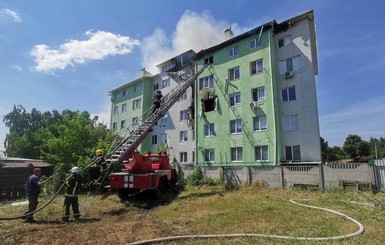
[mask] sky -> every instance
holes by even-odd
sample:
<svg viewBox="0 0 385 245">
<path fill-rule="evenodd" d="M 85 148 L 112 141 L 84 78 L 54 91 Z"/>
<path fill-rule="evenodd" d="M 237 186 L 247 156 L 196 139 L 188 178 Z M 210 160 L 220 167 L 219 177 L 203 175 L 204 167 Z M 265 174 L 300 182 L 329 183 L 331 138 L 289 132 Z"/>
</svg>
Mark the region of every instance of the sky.
<svg viewBox="0 0 385 245">
<path fill-rule="evenodd" d="M 12 111 L 13 105 L 22 105 L 29 112 L 34 108 L 42 112 L 55 110 L 62 111 L 66 109 L 88 111 L 92 116 L 97 115 L 101 123 L 109 123 L 110 103 L 108 92 L 139 77 L 142 67 L 156 75 L 156 65 L 176 55 L 191 49 L 197 52 L 224 41 L 224 30 L 229 27 L 237 35 L 273 20 L 280 22 L 310 10 L 314 10 L 316 28 L 319 74 L 316 78 L 320 133 L 330 146 L 342 146 L 348 134 L 357 134 L 367 141 L 372 137 L 385 137 L 385 22 L 382 18 L 385 2 L 380 0 L 365 1 L 359 0 L 344 1 L 340 0 L 319 1 L 303 0 L 198 0 L 191 1 L 175 0 L 116 0 L 112 1 L 94 0 L 60 0 L 54 1 L 0 0 L 0 151 L 4 149 L 3 142 L 8 131 L 3 122 L 4 115 Z"/>
</svg>

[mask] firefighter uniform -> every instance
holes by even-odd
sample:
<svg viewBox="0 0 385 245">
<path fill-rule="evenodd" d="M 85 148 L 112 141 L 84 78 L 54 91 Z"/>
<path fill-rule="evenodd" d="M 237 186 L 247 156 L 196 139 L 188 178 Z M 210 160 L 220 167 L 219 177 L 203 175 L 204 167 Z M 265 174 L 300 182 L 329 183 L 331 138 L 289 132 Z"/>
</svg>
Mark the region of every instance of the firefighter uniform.
<svg viewBox="0 0 385 245">
<path fill-rule="evenodd" d="M 72 175 L 66 182 L 65 184 L 67 188 L 66 191 L 64 202 L 63 213 L 63 221 L 68 221 L 70 216 L 70 206 L 72 206 L 73 215 L 76 221 L 77 220 L 79 219 L 81 215 L 79 211 L 78 199 L 78 195 L 82 184 L 82 178 L 80 174 L 80 169 L 77 167 L 75 167 L 71 169 Z"/>
</svg>

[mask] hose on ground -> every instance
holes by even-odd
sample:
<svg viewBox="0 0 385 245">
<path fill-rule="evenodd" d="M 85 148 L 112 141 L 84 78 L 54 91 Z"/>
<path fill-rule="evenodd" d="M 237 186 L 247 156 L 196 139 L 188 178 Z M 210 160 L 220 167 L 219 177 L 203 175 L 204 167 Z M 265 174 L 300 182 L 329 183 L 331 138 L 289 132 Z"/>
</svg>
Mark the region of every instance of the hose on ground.
<svg viewBox="0 0 385 245">
<path fill-rule="evenodd" d="M 134 245 L 150 244 L 157 243 L 175 241 L 181 240 L 194 239 L 201 239 L 234 238 L 240 237 L 257 238 L 255 237 L 262 238 L 285 239 L 288 240 L 308 240 L 317 241 L 334 240 L 338 240 L 350 238 L 362 235 L 365 231 L 363 224 L 356 220 L 340 212 L 330 209 L 313 206 L 300 203 L 293 200 L 290 200 L 291 203 L 305 207 L 310 208 L 317 209 L 329 212 L 343 217 L 351 221 L 357 225 L 358 229 L 356 232 L 344 235 L 339 236 L 323 237 L 302 237 L 284 236 L 278 235 L 256 234 L 251 234 L 247 233 L 239 234 L 229 234 L 207 235 L 191 235 L 173 236 L 153 239 L 134 242 L 127 244 Z"/>
</svg>

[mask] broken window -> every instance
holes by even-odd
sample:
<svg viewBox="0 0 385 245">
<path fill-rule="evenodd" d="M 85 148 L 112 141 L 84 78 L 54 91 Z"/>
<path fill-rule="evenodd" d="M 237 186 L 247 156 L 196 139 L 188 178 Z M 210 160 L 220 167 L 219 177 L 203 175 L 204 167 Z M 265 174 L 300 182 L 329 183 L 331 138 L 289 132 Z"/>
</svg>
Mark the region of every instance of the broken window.
<svg viewBox="0 0 385 245">
<path fill-rule="evenodd" d="M 206 58 L 205 57 L 204 62 L 206 64 L 212 64 L 213 62 L 213 56 L 211 56 Z"/>
</svg>

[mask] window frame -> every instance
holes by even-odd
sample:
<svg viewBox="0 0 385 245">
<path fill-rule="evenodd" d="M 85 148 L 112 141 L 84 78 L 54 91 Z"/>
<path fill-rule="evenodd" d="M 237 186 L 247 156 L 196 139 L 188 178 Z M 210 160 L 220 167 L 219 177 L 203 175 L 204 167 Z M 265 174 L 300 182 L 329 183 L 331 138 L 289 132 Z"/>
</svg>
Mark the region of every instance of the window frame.
<svg viewBox="0 0 385 245">
<path fill-rule="evenodd" d="M 259 145 L 254 147 L 254 154 L 255 154 L 254 158 L 256 162 L 270 161 L 269 160 L 269 156 L 268 145 Z M 260 159 L 256 158 L 259 156 L 260 156 Z M 266 159 L 264 159 L 264 156 L 266 156 Z"/>
<path fill-rule="evenodd" d="M 230 103 L 230 107 L 240 107 L 242 104 L 241 93 L 239 92 L 237 92 L 229 95 Z M 238 97 L 239 99 L 237 102 Z"/>
<path fill-rule="evenodd" d="M 199 79 L 199 90 L 202 90 L 214 87 L 214 78 L 212 74 L 207 76 L 206 76 Z"/>
<path fill-rule="evenodd" d="M 188 115 L 189 111 L 188 109 L 184 110 L 181 110 L 180 113 L 180 122 L 187 121 L 188 121 L 189 117 Z"/>
<path fill-rule="evenodd" d="M 292 132 L 299 131 L 298 118 L 298 114 L 294 115 L 283 116 L 283 132 Z M 285 126 L 286 125 L 288 126 Z"/>
<path fill-rule="evenodd" d="M 231 147 L 230 150 L 230 156 L 231 162 L 243 162 L 243 147 Z"/>
<path fill-rule="evenodd" d="M 243 132 L 242 123 L 242 119 L 233 119 L 235 120 L 230 120 L 230 134 L 241 134 Z M 234 122 L 234 126 L 233 128 L 233 124 Z M 233 131 L 234 128 L 234 133 Z M 240 126 L 239 124 L 240 122 Z"/>
<path fill-rule="evenodd" d="M 206 123 L 208 124 L 204 124 L 204 137 L 214 137 L 215 135 L 215 128 L 214 123 Z"/>
<path fill-rule="evenodd" d="M 215 149 L 213 148 L 208 148 L 210 149 L 205 149 L 204 152 L 204 162 L 209 163 L 214 163 L 215 161 Z"/>
<path fill-rule="evenodd" d="M 280 48 L 290 45 L 292 42 L 292 35 L 290 34 L 288 35 L 287 35 L 283 37 L 278 40 L 278 48 Z M 281 44 L 282 42 L 282 46 Z"/>
<path fill-rule="evenodd" d="M 261 47 L 263 45 L 263 41 L 261 37 L 260 39 L 258 38 L 256 38 L 249 41 L 249 49 L 255 49 Z M 255 43 L 253 48 L 252 46 L 251 48 L 251 43 L 253 42 Z M 259 39 L 259 41 L 257 40 Z"/>
<path fill-rule="evenodd" d="M 121 130 L 126 128 L 127 127 L 126 123 L 127 125 L 126 120 L 121 120 Z"/>
<path fill-rule="evenodd" d="M 253 128 L 254 132 L 265 131 L 267 131 L 268 130 L 267 119 L 266 115 L 259 115 L 261 116 L 257 116 L 253 117 Z M 265 128 L 263 128 L 263 123 L 262 125 L 263 121 L 260 119 L 263 119 L 264 117 L 264 121 L 265 125 L 264 123 Z M 258 128 L 256 127 L 257 125 L 257 121 L 258 123 Z"/>
<path fill-rule="evenodd" d="M 263 58 L 256 60 L 250 62 L 250 75 L 255 75 L 262 74 L 264 71 L 264 65 Z M 261 67 L 259 67 L 258 63 L 261 63 Z M 253 72 L 254 71 L 256 72 Z"/>
<path fill-rule="evenodd" d="M 239 46 L 237 45 L 233 47 L 232 47 L 227 50 L 227 54 L 229 58 L 236 56 L 239 54 Z"/>
<path fill-rule="evenodd" d="M 284 102 L 296 101 L 296 91 L 295 86 L 290 86 L 292 87 L 288 87 L 281 89 L 281 101 Z M 290 98 L 293 96 L 294 95 L 294 98 Z M 292 88 L 293 90 L 291 90 Z M 285 92 L 285 96 L 284 94 Z M 294 93 L 293 92 L 294 90 Z"/>
<path fill-rule="evenodd" d="M 301 60 L 300 55 L 297 55 L 292 57 L 279 61 L 278 66 L 280 75 L 284 75 L 288 72 L 297 72 L 301 70 Z"/>
<path fill-rule="evenodd" d="M 239 80 L 240 78 L 240 68 L 241 67 L 238 66 L 234 67 L 230 69 L 228 69 L 228 81 L 232 81 Z"/>
<path fill-rule="evenodd" d="M 265 88 L 266 87 L 262 86 L 257 88 L 252 89 L 252 101 L 255 102 L 259 102 L 266 101 L 266 97 Z M 253 95 L 257 94 L 257 100 L 255 100 L 255 96 Z M 263 91 L 263 96 L 260 96 L 261 91 Z"/>
<path fill-rule="evenodd" d="M 182 144 L 183 143 L 188 141 L 188 131 L 186 130 L 183 130 L 179 131 L 179 140 Z"/>
<path fill-rule="evenodd" d="M 285 146 L 285 157 L 286 161 L 291 161 L 296 162 L 301 161 L 301 156 L 300 145 L 292 145 L 290 146 Z M 291 158 L 291 160 L 288 156 L 288 152 L 290 154 Z M 297 157 L 297 159 L 294 158 Z"/>
<path fill-rule="evenodd" d="M 180 152 L 179 158 L 180 162 L 181 163 L 187 163 L 188 161 L 188 157 L 187 152 Z"/>
<path fill-rule="evenodd" d="M 157 135 L 155 134 L 156 135 L 152 135 L 151 139 L 151 143 L 152 145 L 156 145 L 157 143 Z"/>
<path fill-rule="evenodd" d="M 133 108 L 132 106 L 133 110 L 135 110 L 141 108 L 142 98 L 138 98 L 138 99 L 133 100 Z"/>
</svg>

